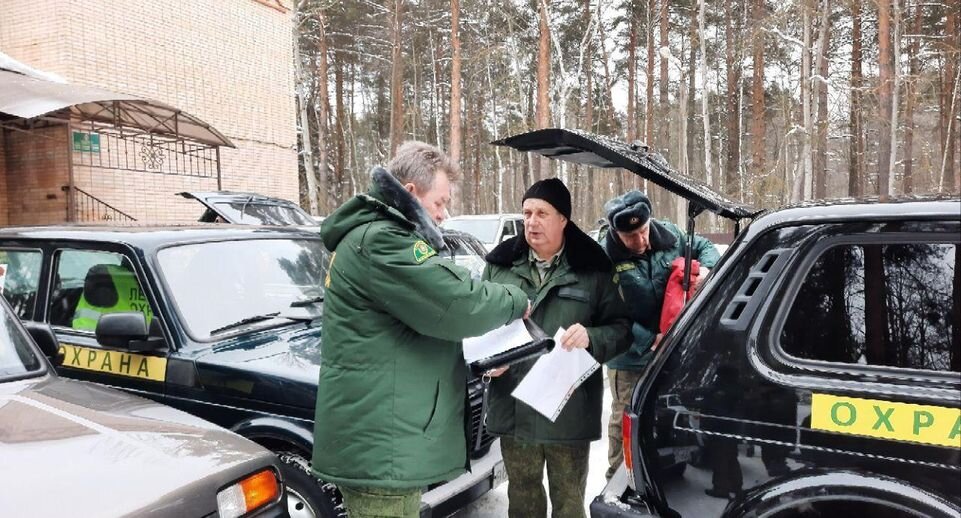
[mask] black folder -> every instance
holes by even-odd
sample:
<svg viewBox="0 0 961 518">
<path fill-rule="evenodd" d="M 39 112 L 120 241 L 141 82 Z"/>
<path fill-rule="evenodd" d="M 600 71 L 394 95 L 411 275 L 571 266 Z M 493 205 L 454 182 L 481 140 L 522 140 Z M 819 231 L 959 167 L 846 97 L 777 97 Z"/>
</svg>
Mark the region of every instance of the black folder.
<svg viewBox="0 0 961 518">
<path fill-rule="evenodd" d="M 495 355 L 472 362 L 470 368 L 474 375 L 481 376 L 487 371 L 504 367 L 542 355 L 552 350 L 555 344 L 553 338 L 549 336 L 536 324 L 529 319 L 524 319 L 524 323 L 533 340 L 523 345 Z"/>
</svg>

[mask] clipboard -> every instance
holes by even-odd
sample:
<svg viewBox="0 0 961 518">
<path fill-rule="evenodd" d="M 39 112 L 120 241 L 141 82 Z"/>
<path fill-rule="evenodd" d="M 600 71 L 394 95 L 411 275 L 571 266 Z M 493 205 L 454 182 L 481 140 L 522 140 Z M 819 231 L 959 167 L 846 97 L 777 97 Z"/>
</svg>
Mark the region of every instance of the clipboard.
<svg viewBox="0 0 961 518">
<path fill-rule="evenodd" d="M 518 347 L 473 362 L 469 364 L 470 369 L 474 375 L 481 376 L 487 371 L 507 366 L 543 355 L 551 351 L 555 344 L 554 339 L 546 334 L 540 327 L 529 319 L 522 321 L 532 337 L 532 341 Z"/>
</svg>

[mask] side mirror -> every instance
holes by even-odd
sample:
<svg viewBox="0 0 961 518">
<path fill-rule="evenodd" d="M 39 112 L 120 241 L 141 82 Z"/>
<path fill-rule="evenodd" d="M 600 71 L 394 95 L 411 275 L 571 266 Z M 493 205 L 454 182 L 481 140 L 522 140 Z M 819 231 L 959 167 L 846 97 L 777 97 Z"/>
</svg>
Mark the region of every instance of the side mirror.
<svg viewBox="0 0 961 518">
<path fill-rule="evenodd" d="M 29 321 L 25 321 L 22 323 L 32 338 L 37 344 L 44 355 L 50 359 L 54 366 L 58 366 L 62 364 L 64 357 L 64 353 L 60 350 L 60 346 L 57 338 L 50 325 Z"/>
<path fill-rule="evenodd" d="M 102 345 L 109 347 L 121 348 L 136 352 L 156 350 L 164 347 L 162 338 L 151 338 L 144 314 L 140 312 L 118 312 L 103 314 L 98 321 L 95 332 L 97 341 Z"/>
</svg>

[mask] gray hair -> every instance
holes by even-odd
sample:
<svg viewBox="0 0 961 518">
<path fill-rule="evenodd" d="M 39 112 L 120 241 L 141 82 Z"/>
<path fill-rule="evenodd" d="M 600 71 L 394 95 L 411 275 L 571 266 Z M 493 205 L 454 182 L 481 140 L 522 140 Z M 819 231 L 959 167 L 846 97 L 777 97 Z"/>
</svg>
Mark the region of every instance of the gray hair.
<svg viewBox="0 0 961 518">
<path fill-rule="evenodd" d="M 393 158 L 388 163 L 387 168 L 391 173 L 402 185 L 410 183 L 414 184 L 419 190 L 424 191 L 431 189 L 437 172 L 444 172 L 452 183 L 459 178 L 459 169 L 441 149 L 423 142 L 415 141 L 406 141 L 398 147 Z"/>
</svg>

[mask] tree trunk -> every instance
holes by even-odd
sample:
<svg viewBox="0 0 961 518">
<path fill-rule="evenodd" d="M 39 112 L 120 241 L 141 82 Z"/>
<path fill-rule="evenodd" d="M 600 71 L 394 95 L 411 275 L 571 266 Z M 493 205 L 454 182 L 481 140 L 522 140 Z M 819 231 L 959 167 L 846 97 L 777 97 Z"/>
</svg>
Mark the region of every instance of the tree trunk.
<svg viewBox="0 0 961 518">
<path fill-rule="evenodd" d="M 670 123 L 669 76 L 669 61 L 667 55 L 661 55 L 660 59 L 659 90 L 659 102 L 660 106 L 659 123 L 659 131 L 657 137 L 657 149 L 669 156 L 669 131 Z M 659 21 L 660 40 L 658 45 L 662 48 L 669 48 L 669 23 L 668 0 L 660 0 Z"/>
<path fill-rule="evenodd" d="M 402 40 L 403 0 L 395 0 L 392 21 L 392 51 L 391 74 L 391 110 L 389 140 L 390 144 L 389 153 L 392 157 L 404 137 L 404 113 L 403 96 L 404 66 L 402 50 Z"/>
<path fill-rule="evenodd" d="M 811 109 L 811 25 L 811 20 L 809 0 L 805 0 L 803 5 L 802 22 L 803 42 L 801 66 L 801 104 L 803 124 L 801 166 L 799 173 L 794 176 L 791 194 L 791 202 L 796 203 L 806 198 L 805 193 L 809 192 L 807 188 L 812 173 L 812 151 L 811 147 L 813 128 Z"/>
<path fill-rule="evenodd" d="M 733 0 L 725 0 L 725 6 L 726 40 L 725 57 L 727 88 L 726 110 L 727 126 L 727 149 L 725 171 L 725 191 L 734 198 L 739 190 L 738 179 L 738 174 L 740 167 L 740 116 L 739 95 L 742 71 L 741 54 L 738 48 L 741 34 L 740 28 L 735 21 L 739 15 L 739 10 Z"/>
<path fill-rule="evenodd" d="M 831 0 L 824 0 L 819 31 L 819 38 L 817 63 L 818 77 L 814 84 L 818 101 L 817 121 L 816 150 L 814 169 L 814 198 L 823 199 L 827 197 L 827 141 L 829 120 L 828 119 L 828 86 L 827 79 L 829 74 L 828 63 L 829 40 L 831 32 L 830 22 L 831 6 Z"/>
<path fill-rule="evenodd" d="M 655 118 L 654 113 L 654 70 L 655 64 L 654 41 L 655 35 L 653 29 L 653 17 L 657 7 L 656 0 L 648 0 L 646 34 L 647 32 L 646 101 L 645 130 L 645 143 L 653 148 L 654 143 L 653 126 Z"/>
<path fill-rule="evenodd" d="M 584 126 L 587 131 L 594 131 L 593 125 L 594 105 L 594 88 L 592 80 L 593 76 L 593 39 L 588 39 L 586 46 L 585 57 L 586 62 L 584 69 L 585 88 L 584 93 L 585 99 Z M 583 0 L 583 8 L 582 16 L 586 27 L 591 21 L 590 0 Z"/>
<path fill-rule="evenodd" d="M 336 184 L 333 189 L 337 206 L 346 199 L 344 180 L 347 173 L 346 162 L 348 150 L 346 140 L 346 133 L 344 96 L 343 63 L 345 54 L 337 52 L 335 56 L 336 63 L 334 68 L 335 84 L 336 142 L 336 159 L 335 172 Z"/>
<path fill-rule="evenodd" d="M 957 185 L 961 184 L 955 182 L 955 161 L 956 145 L 955 136 L 959 134 L 957 117 L 959 102 L 958 96 L 961 77 L 961 58 L 958 54 L 961 46 L 961 28 L 958 27 L 959 23 L 958 2 L 950 2 L 946 7 L 947 15 L 943 33 L 946 37 L 942 50 L 944 69 L 941 85 L 941 129 L 942 159 L 939 183 L 939 192 L 954 192 Z"/>
<path fill-rule="evenodd" d="M 881 128 L 879 137 L 878 176 L 878 194 L 884 196 L 889 194 L 889 180 L 892 174 L 891 152 L 893 144 L 889 125 L 892 120 L 892 110 L 894 73 L 892 61 L 891 38 L 891 23 L 890 0 L 878 0 L 878 20 L 879 78 L 879 101 Z"/>
<path fill-rule="evenodd" d="M 460 13 L 459 0 L 451 0 L 451 36 L 452 52 L 451 77 L 450 124 L 450 139 L 448 149 L 449 156 L 455 164 L 460 163 L 462 137 L 461 120 L 461 50 L 459 30 L 459 17 Z"/>
<path fill-rule="evenodd" d="M 752 151 L 752 177 L 756 179 L 763 177 L 765 173 L 766 143 L 764 68 L 765 64 L 764 55 L 764 39 L 765 33 L 762 29 L 764 17 L 764 0 L 752 0 L 752 19 L 754 27 L 753 52 L 753 71 L 751 100 L 752 112 L 751 143 Z"/>
<path fill-rule="evenodd" d="M 303 9 L 305 2 L 301 0 L 294 3 L 294 22 L 297 28 L 294 33 L 294 57 L 298 80 L 297 91 L 297 96 L 299 112 L 298 123 L 299 121 L 301 153 L 306 185 L 306 197 L 308 201 L 310 215 L 318 215 L 316 180 L 317 176 L 312 151 L 312 143 L 307 105 L 308 101 L 307 90 L 309 82 L 305 68 L 301 58 L 300 37 L 304 14 Z"/>
<path fill-rule="evenodd" d="M 914 191 L 913 178 L 913 163 L 914 119 L 914 111 L 917 100 L 917 90 L 919 66 L 918 60 L 919 44 L 919 38 L 922 33 L 921 19 L 922 15 L 920 0 L 915 0 L 913 26 L 912 33 L 914 37 L 908 47 L 909 57 L 909 77 L 906 84 L 905 129 L 904 163 L 902 188 L 904 193 L 909 194 Z"/>
<path fill-rule="evenodd" d="M 849 172 L 848 195 L 852 197 L 858 197 L 863 194 L 864 148 L 862 102 L 862 63 L 861 0 L 850 0 L 852 15 L 852 47 L 850 93 L 850 127 Z"/>
<path fill-rule="evenodd" d="M 714 179 L 712 173 L 712 147 L 710 125 L 709 102 L 709 93 L 707 87 L 707 66 L 705 28 L 705 7 L 706 0 L 699 0 L 698 28 L 700 36 L 700 57 L 699 61 L 700 75 L 701 111 L 703 122 L 705 179 L 708 185 L 714 186 Z"/>
<path fill-rule="evenodd" d="M 628 19 L 629 31 L 627 73 L 628 86 L 627 90 L 626 139 L 629 142 L 634 142 L 637 138 L 637 123 L 636 119 L 637 107 L 637 101 L 635 96 L 636 90 L 637 68 L 636 48 L 637 46 L 637 24 L 636 1 L 631 1 L 628 7 L 629 13 Z"/>
<path fill-rule="evenodd" d="M 329 200 L 329 178 L 330 172 L 328 146 L 330 135 L 329 121 L 330 116 L 328 46 L 326 35 L 326 15 L 321 9 L 318 13 L 318 31 L 317 38 L 319 47 L 318 52 L 319 56 L 317 73 L 319 94 L 318 131 L 317 141 L 318 145 L 318 163 L 320 175 L 319 193 L 320 201 L 318 208 L 321 214 L 326 215 L 331 212 Z"/>
<path fill-rule="evenodd" d="M 550 37 L 547 8 L 547 0 L 538 0 L 539 18 L 539 37 L 538 44 L 537 77 L 536 127 L 541 130 L 550 126 L 550 49 Z M 550 176 L 550 165 L 547 158 L 537 156 L 534 171 L 534 182 Z"/>
<path fill-rule="evenodd" d="M 687 96 L 687 115 L 692 118 L 694 117 L 696 92 L 695 85 L 695 80 L 697 73 L 697 54 L 698 42 L 701 36 L 698 30 L 698 20 L 697 11 L 691 8 L 691 15 L 689 29 L 691 44 L 689 51 L 688 76 L 688 85 L 686 90 Z M 686 133 L 688 158 L 687 162 L 688 166 L 688 171 L 693 174 L 690 159 L 696 155 L 696 139 L 697 131 L 693 120 L 688 121 L 688 132 Z"/>
</svg>

